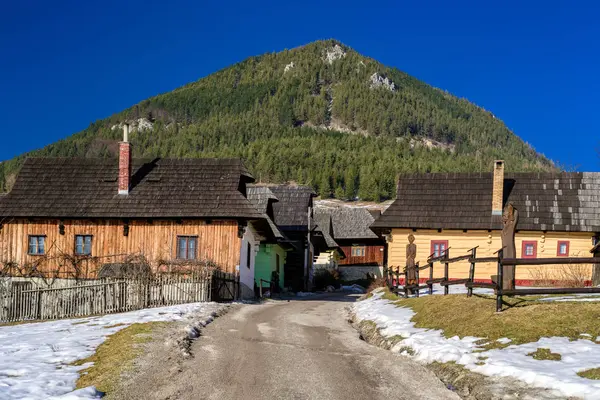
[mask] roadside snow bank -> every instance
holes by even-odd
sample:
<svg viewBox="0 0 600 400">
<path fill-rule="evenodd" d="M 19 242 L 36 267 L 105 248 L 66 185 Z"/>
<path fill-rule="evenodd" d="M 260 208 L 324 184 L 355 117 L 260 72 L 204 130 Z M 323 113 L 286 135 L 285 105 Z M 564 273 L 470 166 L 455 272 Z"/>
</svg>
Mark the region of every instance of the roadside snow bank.
<svg viewBox="0 0 600 400">
<path fill-rule="evenodd" d="M 592 368 L 597 368 L 600 364 L 600 345 L 586 339 L 571 341 L 567 338 L 561 337 L 542 338 L 537 342 L 520 345 L 511 345 L 503 349 L 474 352 L 482 349 L 474 343 L 483 338 L 470 337 L 445 339 L 441 330 L 416 328 L 410 319 L 416 314 L 409 308 L 396 306 L 391 302 L 381 298 L 382 292 L 376 292 L 371 298 L 355 303 L 354 310 L 357 321 L 369 320 L 374 322 L 379 329 L 382 336 L 387 337 L 399 336 L 404 338 L 397 342 L 391 350 L 399 352 L 408 347 L 412 348 L 414 358 L 424 363 L 439 362 L 455 362 L 470 370 L 488 376 L 511 377 L 536 387 L 550 389 L 562 395 L 596 399 L 600 398 L 600 381 L 586 379 L 578 376 L 577 372 Z M 561 354 L 562 360 L 537 360 L 527 354 L 534 352 L 539 348 L 549 348 L 551 352 Z"/>
<path fill-rule="evenodd" d="M 93 387 L 74 391 L 79 375 L 79 371 L 89 367 L 90 363 L 80 366 L 72 366 L 74 362 L 91 356 L 107 337 L 135 323 L 141 323 L 163 321 L 195 321 L 204 318 L 208 321 L 221 306 L 215 303 L 192 303 L 181 305 L 141 310 L 132 312 L 95 317 L 16 325 L 12 326 L 0 326 L 0 399 L 6 400 L 15 399 L 50 399 L 54 398 L 67 399 L 83 399 L 96 398 L 100 395 Z"/>
</svg>

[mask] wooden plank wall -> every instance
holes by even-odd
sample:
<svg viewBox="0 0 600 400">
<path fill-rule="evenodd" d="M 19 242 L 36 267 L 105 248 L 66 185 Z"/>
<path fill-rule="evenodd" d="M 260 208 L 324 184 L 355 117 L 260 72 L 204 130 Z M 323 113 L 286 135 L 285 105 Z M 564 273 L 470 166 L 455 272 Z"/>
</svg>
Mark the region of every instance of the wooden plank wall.
<svg viewBox="0 0 600 400">
<path fill-rule="evenodd" d="M 46 235 L 46 252 L 49 257 L 63 253 L 74 255 L 75 235 L 92 235 L 92 257 L 102 257 L 100 263 L 118 262 L 133 254 L 143 254 L 155 267 L 158 260 L 175 260 L 176 254 L 177 236 L 181 235 L 198 236 L 198 259 L 211 259 L 227 272 L 234 272 L 239 262 L 241 241 L 238 237 L 238 222 L 229 220 L 213 221 L 209 224 L 201 220 L 184 220 L 180 223 L 167 220 L 141 221 L 130 221 L 128 236 L 124 236 L 124 221 L 112 220 L 64 220 L 64 235 L 59 234 L 59 220 L 15 220 L 4 224 L 0 233 L 0 262 L 15 262 L 22 266 L 36 262 L 41 257 L 28 255 L 28 235 Z M 45 272 L 56 266 L 44 265 Z"/>
<path fill-rule="evenodd" d="M 342 245 L 340 246 L 346 257 L 345 259 L 339 260 L 338 265 L 354 265 L 358 266 L 371 265 L 383 265 L 384 256 L 384 252 L 385 248 L 384 245 L 365 245 L 365 257 L 352 257 L 352 245 Z M 360 246 L 359 244 L 356 246 Z"/>
<path fill-rule="evenodd" d="M 494 252 L 501 248 L 501 242 L 500 231 L 470 231 L 465 232 L 458 230 L 418 230 L 414 232 L 409 229 L 392 229 L 392 242 L 388 244 L 388 265 L 404 267 L 406 262 L 406 246 L 408 242 L 407 236 L 412 233 L 415 237 L 415 243 L 417 247 L 417 254 L 416 261 L 420 261 L 423 266 L 431 252 L 431 240 L 447 240 L 451 257 L 467 254 L 469 249 L 478 246 L 477 257 L 494 257 Z M 589 232 L 533 232 L 519 231 L 516 236 L 517 257 L 521 257 L 521 247 L 523 241 L 537 241 L 537 258 L 544 258 L 557 257 L 557 246 L 559 240 L 566 240 L 570 242 L 569 257 L 591 257 L 589 251 L 592 247 L 592 241 L 593 233 Z M 561 266 L 553 266 L 531 267 L 521 266 L 516 268 L 516 280 L 526 283 L 538 277 L 541 269 L 548 271 L 549 277 L 559 278 L 561 274 L 559 270 L 566 270 Z M 497 274 L 497 263 L 478 263 L 476 269 L 475 280 L 490 280 L 490 276 Z M 464 261 L 450 264 L 449 269 L 450 278 L 467 278 L 469 270 L 469 261 Z M 434 270 L 434 277 L 443 277 L 443 264 L 436 262 Z M 580 270 L 591 278 L 591 265 L 585 265 L 581 267 L 572 267 Z"/>
</svg>

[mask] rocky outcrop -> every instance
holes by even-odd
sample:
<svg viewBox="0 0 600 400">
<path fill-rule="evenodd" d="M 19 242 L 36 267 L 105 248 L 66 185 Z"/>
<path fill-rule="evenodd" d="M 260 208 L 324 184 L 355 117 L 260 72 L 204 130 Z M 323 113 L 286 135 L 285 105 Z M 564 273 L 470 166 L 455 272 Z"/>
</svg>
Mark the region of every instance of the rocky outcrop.
<svg viewBox="0 0 600 400">
<path fill-rule="evenodd" d="M 294 68 L 295 68 L 295 64 L 293 61 L 291 62 L 285 66 L 284 71 L 284 73 L 286 73 L 290 70 Z"/>
<path fill-rule="evenodd" d="M 394 83 L 389 79 L 377 73 L 375 73 L 370 76 L 370 88 L 372 89 L 379 88 L 383 88 L 388 90 L 392 92 L 396 92 L 396 87 Z"/>
<path fill-rule="evenodd" d="M 344 51 L 342 47 L 337 44 L 332 47 L 326 50 L 326 52 L 323 58 L 324 62 L 331 64 L 335 61 L 345 57 L 346 56 L 346 52 Z"/>
<path fill-rule="evenodd" d="M 132 131 L 137 131 L 152 130 L 153 128 L 153 124 L 149 119 L 145 118 L 139 118 L 139 119 L 131 121 L 126 121 L 130 124 L 131 130 Z M 111 126 L 111 130 L 122 130 L 124 123 L 120 123 L 115 125 Z"/>
</svg>

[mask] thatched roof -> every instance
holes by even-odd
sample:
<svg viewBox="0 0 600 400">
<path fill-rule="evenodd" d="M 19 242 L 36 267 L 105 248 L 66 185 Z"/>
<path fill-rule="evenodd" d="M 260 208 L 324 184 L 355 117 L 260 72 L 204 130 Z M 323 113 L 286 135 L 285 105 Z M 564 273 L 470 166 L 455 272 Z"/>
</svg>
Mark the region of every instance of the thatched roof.
<svg viewBox="0 0 600 400">
<path fill-rule="evenodd" d="M 399 178 L 397 190 L 397 199 L 370 227 L 377 228 L 463 229 L 501 229 L 501 217 L 491 215 L 493 181 L 491 173 L 465 173 L 455 174 L 437 173 L 435 174 L 405 174 Z M 504 206 L 511 202 L 519 212 L 518 230 L 574 231 L 600 232 L 600 173 L 506 173 L 504 181 Z"/>
<path fill-rule="evenodd" d="M 0 200 L 0 216 L 21 217 L 76 218 L 215 218 L 262 219 L 263 215 L 245 196 L 245 185 L 254 180 L 239 159 L 156 159 L 151 161 L 133 160 L 131 189 L 128 195 L 117 195 L 118 160 L 112 159 L 58 158 L 31 158 L 26 160 L 10 193 Z"/>
</svg>

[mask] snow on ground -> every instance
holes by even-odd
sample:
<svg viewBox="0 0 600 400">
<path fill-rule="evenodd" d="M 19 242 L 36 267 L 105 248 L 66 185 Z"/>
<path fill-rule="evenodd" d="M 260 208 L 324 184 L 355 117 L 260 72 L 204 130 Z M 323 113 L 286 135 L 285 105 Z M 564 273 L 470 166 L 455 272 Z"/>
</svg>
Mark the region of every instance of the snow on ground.
<svg viewBox="0 0 600 400">
<path fill-rule="evenodd" d="M 6 400 L 15 399 L 83 399 L 96 398 L 98 394 L 94 388 L 86 388 L 74 392 L 80 370 L 90 367 L 90 363 L 80 366 L 70 365 L 79 360 L 84 359 L 94 354 L 98 346 L 104 342 L 108 336 L 134 323 L 142 323 L 160 321 L 210 321 L 214 312 L 221 306 L 215 303 L 193 303 L 181 305 L 149 309 L 103 316 L 6 326 L 0 326 L 0 399 Z"/>
<path fill-rule="evenodd" d="M 389 301 L 381 298 L 382 293 L 378 292 L 368 299 L 355 303 L 354 311 L 358 320 L 369 320 L 375 322 L 383 336 L 390 337 L 398 335 L 404 338 L 393 347 L 392 351 L 400 352 L 409 347 L 414 351 L 414 358 L 425 363 L 454 361 L 475 372 L 490 376 L 510 377 L 523 381 L 531 386 L 550 389 L 564 396 L 573 396 L 594 399 L 600 399 L 600 381 L 586 379 L 578 376 L 577 372 L 600 366 L 600 345 L 586 338 L 573 341 L 563 337 L 542 338 L 537 342 L 518 345 L 510 345 L 506 348 L 483 351 L 475 342 L 484 338 L 468 337 L 460 337 L 444 338 L 442 330 L 416 328 L 410 320 L 415 313 L 409 308 L 395 306 Z M 539 348 L 549 348 L 551 352 L 561 354 L 562 359 L 557 361 L 549 360 L 536 360 L 526 354 L 534 352 Z M 507 343 L 505 338 L 501 338 L 502 342 Z"/>
</svg>

